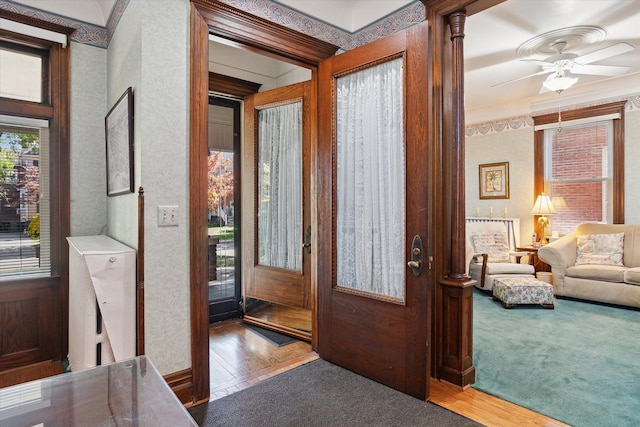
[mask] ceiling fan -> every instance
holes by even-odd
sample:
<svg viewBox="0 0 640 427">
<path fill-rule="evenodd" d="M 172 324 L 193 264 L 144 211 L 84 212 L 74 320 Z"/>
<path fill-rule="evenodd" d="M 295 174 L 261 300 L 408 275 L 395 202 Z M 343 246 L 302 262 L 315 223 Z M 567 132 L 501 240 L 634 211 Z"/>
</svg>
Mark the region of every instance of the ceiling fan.
<svg viewBox="0 0 640 427">
<path fill-rule="evenodd" d="M 550 74 L 543 84 L 542 93 L 546 89 L 560 92 L 566 89 L 577 81 L 577 77 L 571 75 L 585 75 L 618 76 L 627 72 L 630 67 L 622 66 L 596 65 L 592 63 L 634 50 L 634 47 L 626 43 L 622 42 L 581 56 L 575 53 L 563 52 L 567 45 L 566 41 L 560 40 L 551 44 L 551 48 L 557 53 L 542 60 L 536 59 L 525 59 L 521 61 L 542 65 L 542 71 L 493 85 L 493 87 L 518 81 L 538 75 Z"/>
</svg>

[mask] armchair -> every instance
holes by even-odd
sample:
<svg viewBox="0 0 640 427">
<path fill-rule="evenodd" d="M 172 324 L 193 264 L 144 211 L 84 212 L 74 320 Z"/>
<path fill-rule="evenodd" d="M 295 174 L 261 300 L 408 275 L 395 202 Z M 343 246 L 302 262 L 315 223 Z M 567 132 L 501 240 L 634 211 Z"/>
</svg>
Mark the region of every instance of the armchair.
<svg viewBox="0 0 640 427">
<path fill-rule="evenodd" d="M 533 266 L 528 264 L 522 264 L 518 262 L 521 256 L 529 255 L 525 252 L 514 252 L 509 249 L 505 225 L 500 222 L 480 222 L 476 223 L 467 223 L 466 228 L 466 247 L 468 275 L 477 282 L 475 286 L 481 290 L 492 291 L 494 279 L 502 277 L 535 277 L 535 270 Z"/>
</svg>

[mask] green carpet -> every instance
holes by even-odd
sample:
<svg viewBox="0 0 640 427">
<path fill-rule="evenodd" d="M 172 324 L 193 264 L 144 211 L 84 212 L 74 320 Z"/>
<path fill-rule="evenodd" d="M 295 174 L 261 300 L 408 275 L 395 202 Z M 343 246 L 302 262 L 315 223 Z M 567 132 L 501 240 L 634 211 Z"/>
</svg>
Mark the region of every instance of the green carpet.
<svg viewBox="0 0 640 427">
<path fill-rule="evenodd" d="M 505 309 L 489 295 L 476 290 L 474 296 L 474 332 L 473 353 L 476 376 L 475 388 L 577 427 L 628 426 L 640 426 L 640 311 L 556 298 L 555 309 L 551 310 L 536 306 L 521 306 L 511 309 Z"/>
</svg>

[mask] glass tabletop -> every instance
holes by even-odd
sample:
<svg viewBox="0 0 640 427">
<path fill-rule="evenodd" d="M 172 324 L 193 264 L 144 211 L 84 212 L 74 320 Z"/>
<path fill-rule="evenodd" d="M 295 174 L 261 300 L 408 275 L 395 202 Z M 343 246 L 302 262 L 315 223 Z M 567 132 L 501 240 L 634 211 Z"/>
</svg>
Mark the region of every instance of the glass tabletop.
<svg viewBox="0 0 640 427">
<path fill-rule="evenodd" d="M 151 426 L 198 426 L 195 422 L 151 362 L 145 355 L 105 365 L 82 371 L 67 373 L 52 377 L 0 389 L 0 425 L 5 426 Z"/>
</svg>

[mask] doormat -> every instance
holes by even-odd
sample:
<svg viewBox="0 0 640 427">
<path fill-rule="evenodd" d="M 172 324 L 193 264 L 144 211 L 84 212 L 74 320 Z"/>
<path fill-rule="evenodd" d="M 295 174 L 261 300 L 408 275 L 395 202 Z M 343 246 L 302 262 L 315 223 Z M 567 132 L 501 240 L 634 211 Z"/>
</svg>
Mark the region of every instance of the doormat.
<svg viewBox="0 0 640 427">
<path fill-rule="evenodd" d="M 279 347 L 298 341 L 298 339 L 290 336 L 273 331 L 260 327 L 250 324 L 244 323 L 245 327 L 259 335 L 273 344 Z"/>
</svg>

